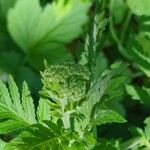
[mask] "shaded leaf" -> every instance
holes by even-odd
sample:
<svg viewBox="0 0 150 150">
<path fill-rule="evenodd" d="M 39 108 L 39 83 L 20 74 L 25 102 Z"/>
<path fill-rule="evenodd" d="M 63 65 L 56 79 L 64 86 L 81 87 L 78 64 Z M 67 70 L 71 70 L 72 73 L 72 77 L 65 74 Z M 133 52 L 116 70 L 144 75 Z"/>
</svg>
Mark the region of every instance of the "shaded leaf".
<svg viewBox="0 0 150 150">
<path fill-rule="evenodd" d="M 91 120 L 91 124 L 96 125 L 100 125 L 110 123 L 123 123 L 127 121 L 121 116 L 121 115 L 116 112 L 112 110 L 107 109 L 104 109 L 100 110 L 95 114 L 93 119 Z"/>
</svg>

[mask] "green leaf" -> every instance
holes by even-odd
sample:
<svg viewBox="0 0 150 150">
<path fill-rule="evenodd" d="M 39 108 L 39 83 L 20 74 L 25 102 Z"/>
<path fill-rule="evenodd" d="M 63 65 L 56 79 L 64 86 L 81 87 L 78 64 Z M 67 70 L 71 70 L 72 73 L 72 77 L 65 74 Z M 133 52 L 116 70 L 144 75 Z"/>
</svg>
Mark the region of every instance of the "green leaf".
<svg viewBox="0 0 150 150">
<path fill-rule="evenodd" d="M 141 149 L 148 150 L 150 149 L 150 117 L 149 117 L 145 119 L 144 123 L 145 125 L 144 130 L 140 128 L 137 127 L 136 129 L 138 133 L 138 136 L 137 137 L 133 137 L 133 138 L 127 141 L 120 145 L 120 149 L 126 149 L 124 150 L 132 149 L 134 150 L 139 149 L 137 150 Z"/>
<path fill-rule="evenodd" d="M 127 78 L 125 72 L 127 65 L 122 63 L 123 62 L 117 62 L 112 65 L 111 65 L 110 69 L 105 71 L 98 80 L 91 88 L 88 94 L 87 95 L 87 100 L 84 102 L 83 103 L 81 108 L 80 111 L 85 117 L 81 125 L 84 129 L 89 123 L 92 118 L 91 116 L 95 115 L 93 113 L 93 112 L 95 108 L 96 104 L 101 104 L 99 105 L 105 104 L 105 103 L 114 99 L 116 99 L 122 95 L 124 90 L 124 85 L 127 81 Z M 76 128 L 79 129 L 79 127 Z"/>
<path fill-rule="evenodd" d="M 95 146 L 93 150 L 118 150 L 115 148 L 115 144 L 113 141 L 112 143 L 110 139 L 109 141 L 107 140 L 100 139 L 99 143 Z"/>
<path fill-rule="evenodd" d="M 141 29 L 139 34 L 136 36 L 136 40 L 138 41 L 139 45 L 141 45 L 142 49 L 143 49 L 143 53 L 145 53 L 149 59 L 150 57 L 150 50 L 149 52 L 150 46 L 150 42 L 149 38 L 145 37 L 145 34 L 144 34 L 142 29 Z M 149 31 L 149 33 L 150 33 L 150 32 Z"/>
<path fill-rule="evenodd" d="M 145 124 L 144 130 L 140 128 L 136 128 L 136 131 L 137 129 L 139 135 L 138 136 L 131 139 L 127 141 L 122 144 L 121 143 L 120 149 L 124 149 L 126 150 L 131 149 L 135 150 L 133 149 L 137 150 L 135 149 L 149 150 L 150 148 L 150 117 L 146 118 L 144 122 Z"/>
<path fill-rule="evenodd" d="M 95 80 L 97 80 L 101 74 L 105 71 L 108 66 L 108 63 L 106 58 L 102 52 L 101 51 L 97 57 L 96 62 L 95 73 L 94 77 L 95 75 L 94 79 L 95 77 Z"/>
<path fill-rule="evenodd" d="M 140 24 L 141 22 L 140 27 L 140 33 L 142 33 L 145 37 L 145 39 L 149 40 L 147 41 L 150 41 L 150 15 L 148 16 L 144 16 L 140 17 Z M 143 44 L 142 47 L 144 44 L 145 42 L 146 44 L 146 40 L 145 41 L 144 43 L 139 42 L 142 44 Z M 147 36 L 149 38 L 146 38 Z M 147 51 L 148 51 L 148 50 L 147 49 Z"/>
<path fill-rule="evenodd" d="M 41 123 L 45 120 L 51 120 L 51 107 L 49 105 L 49 101 L 45 99 L 43 99 L 41 98 L 39 102 L 38 111 L 37 112 L 37 116 L 39 123 Z"/>
<path fill-rule="evenodd" d="M 91 124 L 95 125 L 99 125 L 111 123 L 123 123 L 127 121 L 121 116 L 121 115 L 116 112 L 112 110 L 106 109 L 102 109 L 97 112 L 99 113 L 96 113 L 94 117 L 91 121 Z"/>
<path fill-rule="evenodd" d="M 132 37 L 128 43 L 128 48 L 126 49 L 129 55 L 129 59 L 133 61 L 141 71 L 143 71 L 145 74 L 146 75 L 149 77 L 150 77 L 150 60 L 147 53 L 144 51 L 143 52 L 142 46 L 134 39 Z"/>
<path fill-rule="evenodd" d="M 138 150 L 138 146 L 142 143 L 142 138 L 140 137 L 137 137 L 133 138 L 127 141 L 122 144 L 121 143 L 120 149 L 123 150 L 121 149 L 126 150 L 133 149 L 134 150 L 134 149 L 137 150 Z"/>
<path fill-rule="evenodd" d="M 0 126 L 0 133 L 8 133 L 13 131 L 14 130 L 18 130 L 18 129 L 26 127 L 32 124 L 36 123 L 35 115 L 35 111 L 33 101 L 30 95 L 27 84 L 24 81 L 23 86 L 22 93 L 21 97 L 17 87 L 12 77 L 10 77 L 9 80 L 8 84 L 9 86 L 9 90 L 4 83 L 0 81 L 0 119 L 3 119 Z"/>
<path fill-rule="evenodd" d="M 67 1 L 65 4 L 65 0 L 61 0 L 55 1 L 50 4 L 47 4 L 43 9 L 40 5 L 39 0 L 18 0 L 14 8 L 9 11 L 8 18 L 8 27 L 10 34 L 15 41 L 25 52 L 30 54 L 29 58 L 33 57 L 32 64 L 34 60 L 36 63 L 40 60 L 46 59 L 51 61 L 55 61 L 60 60 L 63 55 L 65 60 L 68 59 L 68 53 L 65 48 L 64 45 L 70 42 L 74 39 L 78 37 L 82 32 L 82 27 L 86 22 L 88 18 L 87 13 L 90 6 L 90 2 L 79 0 Z"/>
<path fill-rule="evenodd" d="M 127 93 L 133 98 L 131 99 L 138 100 L 142 103 L 144 103 L 150 105 L 150 98 L 149 100 L 150 94 L 150 89 L 145 87 L 141 87 L 143 88 L 137 86 L 127 85 L 126 88 Z"/>
<path fill-rule="evenodd" d="M 21 100 L 22 104 L 22 108 L 25 112 L 25 114 L 24 114 L 27 119 L 28 117 L 28 122 L 31 124 L 36 123 L 36 119 L 34 118 L 36 118 L 35 114 L 35 110 L 33 100 L 30 94 L 30 92 L 28 88 L 28 86 L 26 82 L 23 83 L 22 94 Z"/>
<path fill-rule="evenodd" d="M 150 1 L 148 0 L 127 0 L 127 3 L 129 7 L 133 13 L 140 16 L 145 15 L 150 15 L 150 11 L 149 7 L 150 5 Z"/>
<path fill-rule="evenodd" d="M 64 148 L 62 147 L 67 147 L 63 149 L 66 149 L 69 150 L 69 143 L 73 138 L 74 140 L 75 136 L 71 134 L 70 136 L 70 132 L 62 132 L 62 128 L 55 124 L 49 121 L 44 121 L 44 125 L 38 124 L 33 125 L 27 129 L 27 131 L 22 134 L 17 138 L 15 139 L 6 146 L 6 150 L 13 149 L 23 150 L 27 149 L 32 150 L 54 149 L 62 149 Z"/>
<path fill-rule="evenodd" d="M 100 78 L 99 79 L 92 87 L 90 93 L 91 91 L 91 101 L 93 101 L 93 106 L 100 101 L 103 97 L 107 96 L 109 101 L 115 98 L 120 97 L 123 93 L 123 88 L 124 84 L 127 80 L 127 78 L 125 72 L 127 65 L 122 63 L 123 62 L 117 62 L 113 64 L 112 64 L 109 70 L 104 71 Z M 105 99 L 106 101 L 107 99 L 107 98 Z"/>
<path fill-rule="evenodd" d="M 22 125 L 22 123 L 9 119 L 9 120 L 1 122 L 0 123 L 0 133 L 6 134 L 14 131 L 18 129 L 18 127 L 21 127 Z"/>
<path fill-rule="evenodd" d="M 0 150 L 4 150 L 5 144 L 6 146 L 6 143 L 0 139 Z"/>
<path fill-rule="evenodd" d="M 149 141 L 150 139 L 150 117 L 146 118 L 144 122 L 146 126 L 145 127 L 144 131 L 146 139 Z M 150 145 L 150 142 L 149 143 Z"/>
<path fill-rule="evenodd" d="M 114 20 L 115 23 L 118 24 L 122 22 L 123 20 L 123 18 L 124 20 L 127 12 L 127 7 L 124 1 L 122 0 L 111 0 L 110 3 L 110 10 L 113 16 Z"/>
<path fill-rule="evenodd" d="M 100 62 L 100 57 L 102 58 L 101 54 L 102 55 L 103 55 L 102 52 L 99 51 L 102 50 L 102 45 L 103 45 L 101 41 L 103 41 L 103 33 L 109 21 L 109 19 L 105 19 L 104 17 L 104 13 L 101 13 L 94 16 L 94 17 L 92 29 L 92 34 L 87 34 L 85 43 L 84 50 L 80 56 L 80 60 L 79 63 L 83 65 L 87 65 L 88 66 L 91 73 L 91 81 L 94 82 L 94 76 L 97 76 L 97 73 L 100 73 L 98 69 L 99 66 L 97 65 L 101 65 L 103 64 L 99 64 L 103 62 L 106 66 L 106 60 L 104 60 L 104 56 Z M 100 74 L 99 75 L 100 77 Z"/>
</svg>

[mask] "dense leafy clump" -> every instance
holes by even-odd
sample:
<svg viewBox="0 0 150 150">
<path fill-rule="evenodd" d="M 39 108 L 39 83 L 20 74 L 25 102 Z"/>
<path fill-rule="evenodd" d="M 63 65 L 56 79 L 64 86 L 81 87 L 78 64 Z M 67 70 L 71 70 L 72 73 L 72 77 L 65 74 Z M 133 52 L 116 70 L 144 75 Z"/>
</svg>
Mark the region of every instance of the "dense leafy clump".
<svg viewBox="0 0 150 150">
<path fill-rule="evenodd" d="M 42 74 L 43 80 L 44 89 L 43 90 L 44 94 L 48 97 L 52 99 L 54 99 L 58 101 L 61 100 L 66 100 L 71 102 L 75 101 L 79 101 L 85 97 L 86 95 L 88 82 L 90 79 L 90 74 L 89 70 L 85 66 L 74 64 L 60 64 L 62 65 L 57 65 L 48 67 Z"/>
<path fill-rule="evenodd" d="M 111 87 L 110 83 L 120 79 L 115 72 L 119 70 L 120 76 L 125 68 L 120 68 L 124 66 L 122 63 L 117 63 L 113 65 L 111 69 L 104 73 L 98 82 L 105 82 L 102 84 L 100 83 L 95 85 L 90 89 L 86 88 L 88 87 L 87 80 L 89 83 L 90 77 L 88 69 L 84 66 L 76 64 L 69 64 L 65 63 L 63 64 L 48 67 L 42 74 L 43 78 L 43 88 L 41 92 L 45 98 L 41 98 L 39 104 L 37 112 L 35 112 L 33 101 L 31 97 L 26 83 L 23 84 L 22 96 L 21 98 L 17 87 L 11 76 L 9 80 L 9 84 L 10 96 L 7 88 L 5 84 L 1 82 L 0 89 L 0 105 L 1 117 L 2 121 L 0 127 L 1 133 L 11 133 L 14 131 L 18 130 L 18 135 L 9 143 L 5 145 L 6 149 L 16 149 L 20 150 L 27 149 L 37 149 L 41 150 L 49 148 L 52 149 L 69 149 L 75 147 L 74 149 L 77 149 L 77 147 L 84 149 L 94 148 L 98 141 L 97 140 L 91 130 L 98 125 L 115 122 L 121 123 L 126 121 L 121 115 L 114 111 L 110 109 L 109 110 L 105 104 L 105 101 L 101 102 L 103 95 L 109 95 L 113 96 L 112 93 L 110 94 Z M 96 111 L 94 110 L 95 106 L 100 108 Z M 85 109 L 89 109 L 89 113 L 85 113 Z M 106 79 L 103 79 L 103 76 L 106 76 Z M 115 87 L 112 91 L 117 90 Z M 74 102 L 78 102 L 74 106 Z M 101 93 L 100 96 L 97 90 Z M 88 138 L 92 139 L 92 141 L 87 139 Z M 103 87 L 105 83 L 106 87 Z M 89 107 L 89 103 L 90 105 L 90 110 Z M 48 117 L 45 119 L 44 117 Z"/>
</svg>

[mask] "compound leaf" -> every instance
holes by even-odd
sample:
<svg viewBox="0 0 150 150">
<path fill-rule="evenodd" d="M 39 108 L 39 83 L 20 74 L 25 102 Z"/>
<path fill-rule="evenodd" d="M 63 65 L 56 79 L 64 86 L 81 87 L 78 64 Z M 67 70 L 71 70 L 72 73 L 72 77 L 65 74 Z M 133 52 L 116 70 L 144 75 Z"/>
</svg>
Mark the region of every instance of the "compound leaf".
<svg viewBox="0 0 150 150">
<path fill-rule="evenodd" d="M 36 123 L 35 114 L 34 110 L 35 112 L 33 101 L 29 92 L 27 84 L 24 82 L 22 91 L 22 95 L 20 97 L 20 94 L 18 90 L 18 88 L 12 77 L 9 77 L 9 81 L 8 83 L 9 87 L 8 89 L 4 83 L 0 81 L 0 117 L 1 121 L 0 126 L 0 133 L 7 133 L 12 131 L 15 130 L 26 127 L 32 124 Z"/>
<path fill-rule="evenodd" d="M 73 135 L 69 135 L 72 133 L 70 132 L 63 132 L 61 127 L 49 121 L 45 121 L 44 120 L 43 125 L 39 124 L 32 125 L 32 126 L 28 128 L 26 132 L 22 133 L 19 137 L 10 142 L 6 147 L 6 150 L 13 149 L 23 150 L 26 149 L 33 150 L 54 149 L 64 149 L 69 150 L 69 142 L 73 139 L 75 140 L 73 144 L 72 142 L 72 147 L 70 145 L 70 150 L 73 146 L 74 147 L 73 145 L 76 144 L 75 139 L 76 137 Z"/>
</svg>

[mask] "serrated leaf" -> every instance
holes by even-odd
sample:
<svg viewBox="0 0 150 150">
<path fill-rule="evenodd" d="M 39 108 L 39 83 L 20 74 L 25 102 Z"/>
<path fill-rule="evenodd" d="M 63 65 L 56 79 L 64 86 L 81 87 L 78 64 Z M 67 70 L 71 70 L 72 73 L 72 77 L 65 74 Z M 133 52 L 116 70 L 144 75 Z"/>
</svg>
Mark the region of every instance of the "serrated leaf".
<svg viewBox="0 0 150 150">
<path fill-rule="evenodd" d="M 119 89 L 123 86 L 124 86 L 124 84 L 127 80 L 127 78 L 125 74 L 124 75 L 127 65 L 122 63 L 123 62 L 117 62 L 113 64 L 112 64 L 109 70 L 104 71 L 100 78 L 99 79 L 93 86 L 91 89 L 91 101 L 93 98 L 93 101 L 94 105 L 99 102 L 99 101 L 103 96 L 108 95 L 109 99 L 110 100 L 119 96 L 123 94 L 122 90 Z"/>
<path fill-rule="evenodd" d="M 16 122 L 13 120 L 6 120 L 8 121 L 4 121 L 0 123 L 0 134 L 6 134 L 11 132 L 17 129 L 15 128 L 19 126 L 20 128 L 22 125 L 22 123 Z"/>
<path fill-rule="evenodd" d="M 109 142 L 104 142 L 102 141 L 96 145 L 93 150 L 118 150 L 114 147 L 114 143 L 113 145 L 112 143 L 108 141 Z"/>
<path fill-rule="evenodd" d="M 140 33 L 141 33 L 146 37 L 148 37 L 147 40 L 150 40 L 150 15 L 148 16 L 144 16 L 140 17 L 140 26 L 141 24 L 140 29 Z M 146 40 L 145 39 L 145 41 L 146 41 Z M 143 44 L 144 46 L 144 43 Z M 147 49 L 147 51 L 148 51 L 148 50 Z"/>
<path fill-rule="evenodd" d="M 147 57 L 147 53 L 144 52 L 141 46 L 137 41 L 132 38 L 131 37 L 129 44 L 128 42 L 128 46 L 127 51 L 130 57 L 128 58 L 131 60 L 136 64 L 138 68 L 144 72 L 146 76 L 147 75 L 149 78 L 150 76 L 150 60 L 148 56 Z"/>
<path fill-rule="evenodd" d="M 99 125 L 111 123 L 123 123 L 127 121 L 121 116 L 121 115 L 116 112 L 112 110 L 106 109 L 101 109 L 103 110 L 99 110 L 98 113 L 96 113 L 94 117 L 91 121 L 91 124 L 95 125 Z"/>
<path fill-rule="evenodd" d="M 33 125 L 27 129 L 27 131 L 23 133 L 17 138 L 15 139 L 6 146 L 6 150 L 7 148 L 8 150 L 12 148 L 20 150 L 29 149 L 29 150 L 33 150 L 54 149 L 61 149 L 61 148 L 66 146 L 66 148 L 68 144 L 69 146 L 69 141 L 67 140 L 71 140 L 71 136 L 70 138 L 69 135 L 71 133 L 67 132 L 61 133 L 61 128 L 55 124 L 49 121 L 46 121 L 44 125 L 38 124 Z"/>
<path fill-rule="evenodd" d="M 138 133 L 138 136 L 133 138 L 122 144 L 121 143 L 120 149 L 124 149 L 128 150 L 129 149 L 134 149 L 132 150 L 137 149 L 148 150 L 150 145 L 150 118 L 148 118 L 150 117 L 146 118 L 144 122 L 145 124 L 144 131 L 142 128 L 138 128 L 138 126 L 136 129 Z"/>
<path fill-rule="evenodd" d="M 106 58 L 102 52 L 101 51 L 97 57 L 96 62 L 95 73 L 94 77 L 95 75 L 94 79 L 95 78 L 96 81 L 99 77 L 104 71 L 107 67 L 108 65 L 107 59 Z"/>
<path fill-rule="evenodd" d="M 144 52 L 146 54 L 149 59 L 150 57 L 150 50 L 149 52 L 150 46 L 150 38 L 149 40 L 146 36 L 145 38 L 145 35 L 142 30 L 141 28 L 140 33 L 136 36 L 137 42 L 138 40 L 139 46 L 140 44 L 143 50 L 143 54 Z M 149 18 L 149 20 L 150 20 L 150 19 Z M 149 31 L 149 33 L 150 33 L 150 32 Z"/>
<path fill-rule="evenodd" d="M 12 130 L 18 130 L 18 129 L 26 127 L 32 124 L 36 123 L 33 101 L 32 99 L 26 83 L 24 83 L 22 92 L 22 96 L 20 96 L 20 94 L 18 90 L 18 88 L 12 77 L 10 77 L 8 83 L 9 87 L 8 89 L 4 83 L 0 81 L 0 119 L 3 119 L 0 126 L 0 131 L 1 133 L 12 132 Z M 10 94 L 9 92 L 10 90 Z M 5 120 L 6 119 L 8 120 Z"/>
<path fill-rule="evenodd" d="M 136 137 L 134 138 L 133 138 L 127 141 L 122 144 L 121 143 L 120 149 L 128 150 L 129 149 L 134 149 L 132 150 L 136 149 L 134 150 L 138 149 L 137 150 L 139 149 L 139 146 L 142 142 L 142 138 L 140 137 Z M 142 149 L 143 149 L 143 148 L 142 147 Z"/>
<path fill-rule="evenodd" d="M 150 104 L 150 98 L 149 100 L 150 94 L 150 92 L 147 91 L 150 90 L 145 87 L 142 88 L 137 86 L 127 85 L 126 88 L 127 94 L 128 94 L 133 98 L 131 99 L 138 100 L 142 103 L 149 104 Z"/>
<path fill-rule="evenodd" d="M 23 82 L 22 95 L 21 100 L 23 109 L 25 112 L 25 117 L 29 119 L 27 120 L 31 123 L 29 124 L 32 124 L 36 122 L 35 110 L 33 100 L 31 96 L 30 97 L 31 94 L 28 88 L 28 86 L 26 82 Z"/>
<path fill-rule="evenodd" d="M 51 120 L 51 109 L 50 111 L 51 107 L 49 105 L 47 100 L 46 99 L 42 99 L 42 97 L 39 102 L 38 110 L 37 111 L 37 116 L 39 123 L 41 123 L 45 120 Z"/>
<path fill-rule="evenodd" d="M 93 115 L 93 109 L 94 109 L 96 104 L 104 104 L 109 101 L 119 97 L 123 94 L 123 87 L 126 82 L 127 82 L 127 78 L 125 74 L 125 72 L 127 65 L 122 63 L 123 62 L 117 62 L 112 65 L 111 66 L 109 70 L 104 71 L 100 78 L 96 82 L 91 89 L 87 96 L 87 101 L 83 102 L 82 106 L 80 111 L 85 117 L 81 125 L 84 129 L 89 123 L 92 118 L 91 116 Z M 76 128 L 79 129 L 79 127 Z"/>
</svg>

